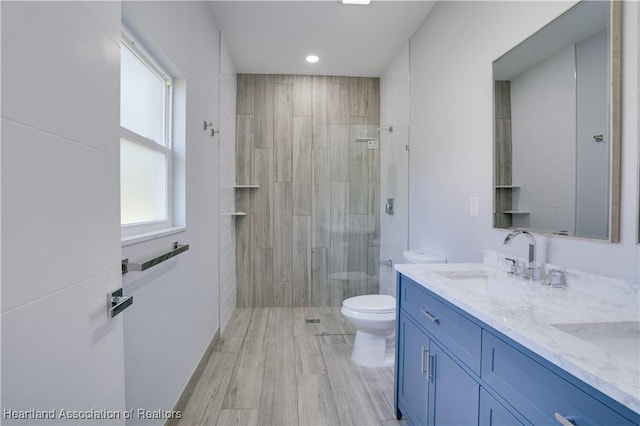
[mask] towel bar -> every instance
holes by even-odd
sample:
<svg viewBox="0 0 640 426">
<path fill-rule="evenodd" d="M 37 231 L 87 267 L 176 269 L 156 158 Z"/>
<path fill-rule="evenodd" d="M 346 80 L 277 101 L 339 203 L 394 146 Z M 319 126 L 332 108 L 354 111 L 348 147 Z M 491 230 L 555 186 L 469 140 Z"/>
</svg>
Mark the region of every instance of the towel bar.
<svg viewBox="0 0 640 426">
<path fill-rule="evenodd" d="M 177 242 L 173 242 L 171 250 L 152 258 L 142 262 L 131 262 L 127 259 L 122 259 L 122 274 L 126 274 L 130 271 L 143 271 L 163 262 L 184 252 L 189 250 L 189 244 L 184 244 L 182 245 Z"/>
</svg>

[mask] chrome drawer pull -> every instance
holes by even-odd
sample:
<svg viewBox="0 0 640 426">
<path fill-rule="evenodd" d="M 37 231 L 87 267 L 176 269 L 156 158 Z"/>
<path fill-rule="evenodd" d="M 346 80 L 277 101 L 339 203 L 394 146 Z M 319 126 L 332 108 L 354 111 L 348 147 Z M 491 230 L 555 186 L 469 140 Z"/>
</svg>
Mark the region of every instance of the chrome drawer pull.
<svg viewBox="0 0 640 426">
<path fill-rule="evenodd" d="M 575 426 L 575 423 L 572 421 L 567 419 L 558 413 L 554 413 L 554 415 L 555 419 L 563 426 Z"/>
<path fill-rule="evenodd" d="M 439 318 L 438 318 L 434 316 L 430 313 L 429 312 L 424 310 L 425 309 L 420 309 L 420 312 L 428 319 L 432 322 L 437 323 L 439 323 Z"/>
</svg>

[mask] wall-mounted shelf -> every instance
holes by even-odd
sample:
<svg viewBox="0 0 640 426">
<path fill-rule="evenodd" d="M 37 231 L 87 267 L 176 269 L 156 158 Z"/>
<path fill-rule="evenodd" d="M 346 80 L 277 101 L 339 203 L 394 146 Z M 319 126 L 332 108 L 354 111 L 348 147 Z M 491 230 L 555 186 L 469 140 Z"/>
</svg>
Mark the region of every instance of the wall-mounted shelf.
<svg viewBox="0 0 640 426">
<path fill-rule="evenodd" d="M 231 212 L 230 215 L 233 216 L 247 216 L 247 213 L 245 212 L 237 211 L 235 212 Z"/>
<path fill-rule="evenodd" d="M 262 185 L 254 184 L 247 184 L 245 185 L 241 184 L 238 184 L 234 185 L 234 188 L 239 189 L 249 189 L 260 188 L 261 186 Z"/>
<path fill-rule="evenodd" d="M 505 210 L 507 211 L 503 211 L 500 213 L 509 214 L 528 215 L 531 213 L 529 211 L 517 210 Z"/>
</svg>

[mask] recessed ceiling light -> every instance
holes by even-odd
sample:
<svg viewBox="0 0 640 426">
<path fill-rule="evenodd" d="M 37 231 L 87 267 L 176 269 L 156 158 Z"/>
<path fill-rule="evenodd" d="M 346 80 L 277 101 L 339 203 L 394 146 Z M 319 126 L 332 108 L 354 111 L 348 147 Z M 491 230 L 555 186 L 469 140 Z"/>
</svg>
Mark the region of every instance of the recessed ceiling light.
<svg viewBox="0 0 640 426">
<path fill-rule="evenodd" d="M 319 57 L 315 55 L 310 55 L 305 58 L 307 62 L 311 63 L 315 63 L 319 61 Z"/>
<path fill-rule="evenodd" d="M 371 0 L 342 0 L 342 3 L 345 4 L 368 5 L 369 4 Z"/>
</svg>

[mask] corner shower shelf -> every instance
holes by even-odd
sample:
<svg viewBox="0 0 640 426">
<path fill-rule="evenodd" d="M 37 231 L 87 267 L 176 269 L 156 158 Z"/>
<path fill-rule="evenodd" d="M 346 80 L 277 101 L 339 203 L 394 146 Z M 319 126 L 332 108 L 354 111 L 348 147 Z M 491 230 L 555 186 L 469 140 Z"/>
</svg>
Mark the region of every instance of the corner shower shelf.
<svg viewBox="0 0 640 426">
<path fill-rule="evenodd" d="M 232 186 L 236 189 L 254 189 L 262 187 L 258 184 L 235 184 Z M 246 216 L 249 214 L 248 213 L 241 211 L 236 211 L 230 213 L 231 216 L 236 217 Z"/>
<path fill-rule="evenodd" d="M 525 215 L 529 215 L 530 213 L 529 211 L 515 210 L 505 210 L 507 211 L 503 211 L 500 213 L 508 214 Z"/>
<path fill-rule="evenodd" d="M 521 187 L 518 185 L 496 185 L 495 188 L 498 189 L 518 189 Z"/>
</svg>

